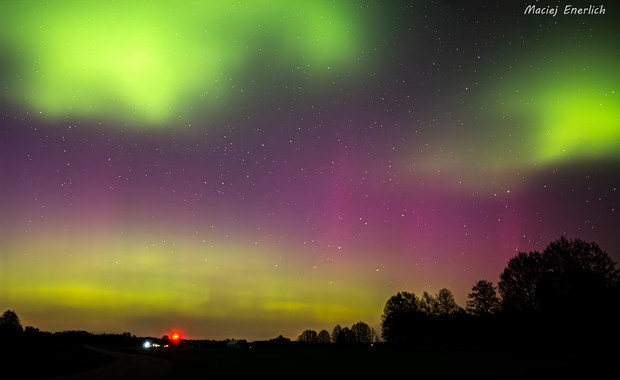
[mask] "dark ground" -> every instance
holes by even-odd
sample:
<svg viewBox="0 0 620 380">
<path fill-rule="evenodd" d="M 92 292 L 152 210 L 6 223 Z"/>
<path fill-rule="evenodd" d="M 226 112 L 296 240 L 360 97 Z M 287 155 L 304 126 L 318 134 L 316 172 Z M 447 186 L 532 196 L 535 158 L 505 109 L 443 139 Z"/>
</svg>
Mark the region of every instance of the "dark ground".
<svg viewBox="0 0 620 380">
<path fill-rule="evenodd" d="M 294 344 L 274 347 L 256 347 L 235 349 L 174 347 L 145 350 L 141 347 L 102 347 L 123 352 L 164 358 L 172 362 L 172 370 L 165 375 L 164 379 L 202 378 L 206 379 L 245 378 L 320 379 L 324 378 L 359 379 L 382 379 L 386 378 L 411 379 L 610 379 L 609 372 L 617 373 L 617 347 L 614 351 L 585 347 L 579 351 L 554 348 L 533 347 L 529 349 L 454 348 L 448 349 L 435 348 L 431 349 L 396 347 L 381 344 L 368 346 L 305 345 Z M 81 346 L 66 344 L 43 344 L 11 350 L 2 349 L 3 370 L 15 369 L 20 378 L 51 378 L 103 367 L 114 360 L 110 357 Z"/>
<path fill-rule="evenodd" d="M 109 356 L 88 349 L 81 345 L 71 344 L 32 344 L 26 345 L 3 346 L 0 352 L 0 361 L 3 373 L 16 373 L 20 375 L 11 378 L 31 379 L 56 377 L 85 371 L 110 364 L 114 359 Z M 8 378 L 1 375 L 0 378 Z"/>
<path fill-rule="evenodd" d="M 431 350 L 399 348 L 382 346 L 366 347 L 297 347 L 233 349 L 203 349 L 195 350 L 183 349 L 153 350 L 146 353 L 170 360 L 173 364 L 173 370 L 164 378 L 253 378 L 266 375 L 272 378 L 318 379 L 325 378 L 357 379 L 374 378 L 463 379 L 563 379 L 576 378 L 589 379 L 610 378 L 604 375 L 618 358 L 600 354 L 592 355 L 546 352 L 510 352 L 486 349 L 435 349 Z"/>
</svg>

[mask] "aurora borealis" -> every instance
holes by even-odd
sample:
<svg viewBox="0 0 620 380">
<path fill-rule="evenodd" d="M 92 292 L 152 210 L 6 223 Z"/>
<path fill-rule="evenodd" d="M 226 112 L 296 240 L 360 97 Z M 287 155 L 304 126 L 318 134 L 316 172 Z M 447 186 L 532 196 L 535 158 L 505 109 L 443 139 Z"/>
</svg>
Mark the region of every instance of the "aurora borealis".
<svg viewBox="0 0 620 380">
<path fill-rule="evenodd" d="M 604 15 L 524 15 L 525 3 L 416 1 L 404 2 L 344 1 L 139 2 L 127 1 L 4 1 L 0 3 L 0 83 L 1 89 L 0 182 L 0 308 L 16 310 L 24 324 L 47 330 L 83 329 L 94 332 L 129 332 L 144 336 L 160 336 L 177 327 L 189 339 L 268 339 L 281 334 L 294 338 L 305 328 L 326 329 L 363 320 L 376 328 L 385 301 L 397 291 L 432 292 L 449 287 L 462 307 L 475 280 L 496 281 L 507 261 L 519 251 L 539 250 L 561 235 L 596 242 L 619 262 L 620 85 L 617 7 L 609 1 Z"/>
</svg>

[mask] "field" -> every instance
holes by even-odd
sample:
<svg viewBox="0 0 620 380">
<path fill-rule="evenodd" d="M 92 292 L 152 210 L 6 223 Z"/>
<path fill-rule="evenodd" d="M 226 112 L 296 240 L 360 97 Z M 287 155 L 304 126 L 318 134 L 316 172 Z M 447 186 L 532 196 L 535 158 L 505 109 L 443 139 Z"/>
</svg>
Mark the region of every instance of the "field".
<svg viewBox="0 0 620 380">
<path fill-rule="evenodd" d="M 19 374 L 19 378 L 29 379 L 44 378 L 49 378 L 77 373 L 105 366 L 111 363 L 114 359 L 108 356 L 75 344 L 34 344 L 30 345 L 3 346 L 0 352 L 0 362 L 5 371 L 10 368 L 14 371 Z"/>
<path fill-rule="evenodd" d="M 602 378 L 604 356 L 578 356 L 567 353 L 559 354 L 550 353 L 506 352 L 474 349 L 448 350 L 419 350 L 385 347 L 315 347 L 245 349 L 241 350 L 214 349 L 192 350 L 169 350 L 151 351 L 146 353 L 170 360 L 173 364 L 173 369 L 165 378 L 189 378 L 195 376 L 202 376 L 211 378 L 268 376 L 272 378 L 347 378 L 405 378 L 438 379 L 470 378 L 474 379 L 535 379 L 568 378 L 577 375 L 584 378 Z"/>
<path fill-rule="evenodd" d="M 430 379 L 557 379 L 577 378 L 598 379 L 609 378 L 603 375 L 615 362 L 617 353 L 585 348 L 579 351 L 536 348 L 512 350 L 483 348 L 422 349 L 418 348 L 394 347 L 384 345 L 362 346 L 312 345 L 289 344 L 284 346 L 243 348 L 239 349 L 172 347 L 146 350 L 140 347 L 100 347 L 107 350 L 166 359 L 172 363 L 172 370 L 162 374 L 164 379 L 209 378 L 219 379 L 232 378 L 254 378 L 258 377 L 308 379 L 334 378 L 351 379 L 391 378 Z M 114 361 L 112 357 L 78 345 L 60 344 L 50 344 L 2 351 L 2 361 L 19 371 L 22 378 L 51 378 L 105 367 Z M 125 378 L 119 373 L 118 378 Z"/>
</svg>

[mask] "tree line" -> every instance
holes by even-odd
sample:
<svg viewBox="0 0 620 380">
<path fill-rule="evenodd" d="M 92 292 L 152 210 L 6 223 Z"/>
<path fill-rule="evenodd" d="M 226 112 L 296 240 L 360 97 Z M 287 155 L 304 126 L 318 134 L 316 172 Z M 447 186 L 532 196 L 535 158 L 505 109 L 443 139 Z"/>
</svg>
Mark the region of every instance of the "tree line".
<svg viewBox="0 0 620 380">
<path fill-rule="evenodd" d="M 360 321 L 349 327 L 342 327 L 338 324 L 333 328 L 331 334 L 326 330 L 322 330 L 318 333 L 314 330 L 309 329 L 302 332 L 297 339 L 298 342 L 311 343 L 328 343 L 351 344 L 369 344 L 377 341 L 378 337 L 374 329 L 364 322 Z"/>
<path fill-rule="evenodd" d="M 21 321 L 16 312 L 12 310 L 6 310 L 0 317 L 0 337 L 3 343 L 9 345 L 35 343 L 50 343 L 87 344 L 100 344 L 124 346 L 130 345 L 134 346 L 142 343 L 143 339 L 136 336 L 128 332 L 124 332 L 119 334 L 93 334 L 89 332 L 81 330 L 74 330 L 55 332 L 42 331 L 35 327 L 31 326 L 22 326 Z"/>
<path fill-rule="evenodd" d="M 508 333 L 514 340 L 540 338 L 544 335 L 560 341 L 590 339 L 603 339 L 612 335 L 602 327 L 620 317 L 620 273 L 611 257 L 595 243 L 589 243 L 578 239 L 572 240 L 562 237 L 547 246 L 542 252 L 521 252 L 509 260 L 496 285 L 484 279 L 476 282 L 468 295 L 466 310 L 457 305 L 450 290 L 442 289 L 434 296 L 424 292 L 420 297 L 411 292 L 402 291 L 389 298 L 381 316 L 381 336 L 385 341 L 394 343 L 431 342 L 453 342 L 457 340 L 505 339 Z"/>
</svg>

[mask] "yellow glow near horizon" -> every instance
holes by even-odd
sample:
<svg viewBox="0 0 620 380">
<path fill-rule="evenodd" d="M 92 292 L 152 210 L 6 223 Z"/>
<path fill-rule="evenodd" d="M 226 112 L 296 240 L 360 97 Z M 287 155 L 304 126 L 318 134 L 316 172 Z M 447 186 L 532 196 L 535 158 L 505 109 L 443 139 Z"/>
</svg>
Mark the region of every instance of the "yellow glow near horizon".
<svg viewBox="0 0 620 380">
<path fill-rule="evenodd" d="M 79 238 L 39 237 L 19 246 L 5 245 L 3 304 L 29 311 L 78 308 L 93 321 L 106 317 L 100 323 L 109 323 L 109 318 L 130 318 L 143 314 L 164 318 L 169 314 L 190 316 L 207 320 L 236 318 L 249 321 L 264 320 L 278 320 L 301 321 L 328 326 L 343 321 L 362 319 L 370 320 L 379 318 L 380 310 L 373 302 L 384 296 L 370 287 L 360 287 L 356 275 L 346 279 L 335 279 L 328 273 L 319 274 L 297 260 L 293 263 L 274 265 L 284 253 L 272 249 L 251 247 L 252 244 L 220 242 L 216 250 L 198 242 L 188 243 L 189 239 L 179 239 L 179 243 L 169 243 L 146 236 L 94 244 L 107 240 L 86 235 Z M 291 270 L 282 271 L 281 266 L 299 266 L 298 274 Z M 45 329 L 45 321 L 40 321 L 39 327 Z M 329 285 L 333 279 L 339 286 Z"/>
</svg>

